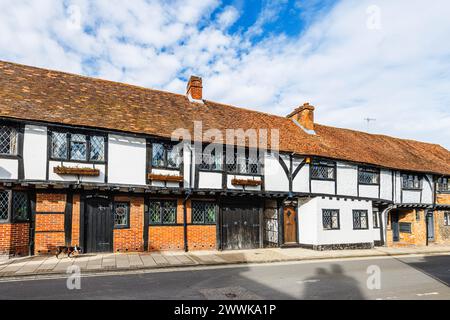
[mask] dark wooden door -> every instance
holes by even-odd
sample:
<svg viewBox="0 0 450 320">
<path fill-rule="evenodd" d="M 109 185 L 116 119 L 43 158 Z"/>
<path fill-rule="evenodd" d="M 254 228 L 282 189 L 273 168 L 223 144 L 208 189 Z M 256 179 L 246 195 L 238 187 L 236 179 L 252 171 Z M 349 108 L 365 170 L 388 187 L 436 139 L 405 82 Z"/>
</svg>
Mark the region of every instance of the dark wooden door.
<svg viewBox="0 0 450 320">
<path fill-rule="evenodd" d="M 297 243 L 297 235 L 296 237 L 297 229 L 297 218 L 296 211 L 294 207 L 285 207 L 284 210 L 284 243 L 286 244 L 290 244 Z"/>
<path fill-rule="evenodd" d="M 391 224 L 393 236 L 393 240 L 394 242 L 398 242 L 400 239 L 399 230 L 399 226 L 398 213 L 391 213 Z"/>
<path fill-rule="evenodd" d="M 428 241 L 434 241 L 434 217 L 432 212 L 428 212 L 426 216 L 427 222 L 427 233 Z"/>
<path fill-rule="evenodd" d="M 100 198 L 87 200 L 85 222 L 86 248 L 86 252 L 90 253 L 109 252 L 113 252 L 113 220 L 111 204 L 109 200 Z"/>
<path fill-rule="evenodd" d="M 261 228 L 260 219 L 260 209 L 258 206 L 248 205 L 227 204 L 222 207 L 222 248 L 226 250 L 251 249 L 260 247 L 260 226 Z"/>
</svg>

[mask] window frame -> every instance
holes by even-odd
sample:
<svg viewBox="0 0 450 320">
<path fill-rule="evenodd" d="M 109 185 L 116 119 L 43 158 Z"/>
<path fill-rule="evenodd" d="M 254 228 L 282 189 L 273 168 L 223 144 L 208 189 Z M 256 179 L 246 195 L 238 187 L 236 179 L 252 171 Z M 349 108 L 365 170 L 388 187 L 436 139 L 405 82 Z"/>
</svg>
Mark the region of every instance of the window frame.
<svg viewBox="0 0 450 320">
<path fill-rule="evenodd" d="M 368 210 L 362 209 L 354 209 L 353 211 L 352 209 L 353 226 L 353 230 L 368 230 L 370 229 L 369 220 Z M 365 213 L 366 217 L 366 227 L 361 227 L 363 226 L 357 227 L 355 224 L 355 214 L 357 214 L 359 215 L 359 219 L 361 222 L 361 214 L 364 213 Z"/>
<path fill-rule="evenodd" d="M 7 209 L 7 218 L 3 220 L 0 220 L 0 224 L 24 223 L 29 223 L 31 220 L 31 207 L 30 196 L 29 192 L 25 191 L 15 190 L 0 190 L 0 192 L 4 192 L 7 193 L 7 202 L 8 200 Z M 26 219 L 18 219 L 14 211 L 14 195 L 19 193 L 23 193 L 26 197 Z"/>
<path fill-rule="evenodd" d="M 200 200 L 192 200 L 191 203 L 191 224 L 194 225 L 216 225 L 218 220 L 218 214 L 219 208 L 218 204 L 214 201 Z M 194 203 L 210 204 L 214 205 L 215 213 L 215 217 L 214 222 L 206 222 L 206 212 L 203 212 L 203 222 L 194 222 L 193 218 L 194 216 L 193 212 L 194 208 Z"/>
<path fill-rule="evenodd" d="M 107 164 L 108 142 L 107 135 L 102 133 L 82 131 L 69 130 L 65 130 L 56 128 L 48 128 L 48 156 L 49 160 L 53 161 L 64 162 L 81 163 L 92 164 Z M 86 160 L 80 160 L 72 159 L 71 155 L 72 135 L 84 135 L 86 138 Z M 65 158 L 55 157 L 53 153 L 53 133 L 57 133 L 65 135 L 66 143 L 66 149 L 67 147 Z M 103 160 L 92 160 L 91 158 L 92 154 L 91 149 L 91 137 L 98 137 L 103 138 L 104 144 L 103 153 Z"/>
<path fill-rule="evenodd" d="M 377 168 L 366 166 L 358 166 L 358 184 L 360 185 L 379 186 L 380 186 L 381 174 L 381 170 Z M 361 173 L 371 173 L 376 174 L 377 178 L 377 182 L 368 183 L 364 181 L 362 183 L 360 179 L 361 177 Z"/>
<path fill-rule="evenodd" d="M 399 222 L 399 233 L 403 233 L 412 234 L 412 223 L 410 222 Z M 410 230 L 406 231 L 402 230 L 402 226 L 408 226 L 408 229 Z"/>
<path fill-rule="evenodd" d="M 224 159 L 223 163 L 224 171 L 228 174 L 246 176 L 263 176 L 263 166 L 260 160 L 259 150 L 256 150 L 257 158 L 255 163 L 250 163 L 250 153 L 251 155 L 250 149 L 246 148 L 245 151 L 244 158 L 239 158 L 238 155 L 242 155 L 244 153 L 239 152 L 238 148 L 234 148 L 233 151 L 234 163 L 232 164 L 227 163 L 227 148 L 225 148 L 223 159 Z M 255 165 L 256 163 L 257 168 L 257 173 L 251 173 L 249 169 L 251 165 Z M 240 172 L 241 165 L 243 164 L 238 161 L 243 159 L 245 163 L 245 172 Z M 230 171 L 229 165 L 234 165 L 234 169 Z"/>
<path fill-rule="evenodd" d="M 117 230 L 130 229 L 130 217 L 131 203 L 128 201 L 114 201 L 113 206 L 113 211 L 114 229 Z M 127 224 L 125 225 L 116 225 L 115 217 L 117 206 L 124 204 L 126 205 L 127 215 Z"/>
<path fill-rule="evenodd" d="M 178 143 L 170 142 L 166 142 L 153 140 L 149 142 L 151 146 L 151 150 L 150 155 L 149 164 L 151 168 L 169 170 L 180 170 L 183 166 L 184 162 L 183 153 L 183 148 L 180 149 L 180 153 L 179 156 L 181 161 L 179 163 L 177 167 L 170 167 L 168 164 L 168 157 L 169 151 L 173 151 L 173 149 L 177 144 Z M 155 165 L 154 162 L 154 146 L 155 144 L 162 145 L 164 153 L 163 154 L 163 160 L 164 164 L 162 165 Z"/>
<path fill-rule="evenodd" d="M 21 150 L 21 138 L 20 134 L 23 133 L 23 127 L 16 123 L 12 123 L 7 121 L 0 121 L 0 126 L 6 127 L 11 129 L 14 133 L 15 137 L 15 143 L 14 148 L 15 148 L 14 152 L 6 153 L 0 153 L 0 158 L 7 159 L 15 159 L 19 158 Z M 11 135 L 10 138 L 11 140 Z"/>
<path fill-rule="evenodd" d="M 450 227 L 450 211 L 444 211 L 443 218 L 444 216 L 444 226 L 449 227 Z"/>
<path fill-rule="evenodd" d="M 220 168 L 212 168 L 210 167 L 215 166 L 215 163 L 209 164 L 204 163 L 203 161 L 205 153 L 205 148 L 207 147 L 203 147 L 203 149 L 200 155 L 202 157 L 198 167 L 199 171 L 210 172 L 216 172 L 220 173 L 224 171 L 225 166 L 224 162 L 225 157 L 224 156 L 224 152 L 223 148 L 221 149 L 220 162 Z M 213 153 L 214 151 L 214 155 L 215 159 L 217 157 L 215 153 L 216 152 L 216 148 L 212 149 Z"/>
<path fill-rule="evenodd" d="M 309 167 L 310 167 L 310 178 L 311 180 L 324 181 L 336 181 L 337 177 L 337 163 L 336 161 L 321 159 L 312 159 L 312 160 Z M 333 176 L 332 178 L 314 177 L 313 175 L 313 171 L 315 166 L 321 167 L 332 168 L 333 168 Z"/>
<path fill-rule="evenodd" d="M 324 231 L 333 231 L 340 230 L 341 225 L 340 222 L 340 210 L 338 209 L 322 209 L 322 226 Z M 330 228 L 326 228 L 325 223 L 325 213 L 328 213 L 326 212 L 330 212 L 330 222 L 333 216 L 333 212 L 337 214 L 337 227 L 335 228 L 334 229 L 331 222 Z"/>
<path fill-rule="evenodd" d="M 450 193 L 450 177 L 442 177 L 438 179 L 437 184 L 437 192 L 442 193 Z M 443 188 L 443 186 L 446 186 L 446 189 Z M 445 184 L 444 182 L 445 180 Z"/>
<path fill-rule="evenodd" d="M 377 210 L 373 210 L 372 213 L 373 218 L 372 221 L 373 225 L 373 229 L 380 229 L 381 227 L 379 211 Z"/>
<path fill-rule="evenodd" d="M 411 191 L 422 191 L 423 189 L 423 179 L 424 179 L 422 175 L 413 173 L 402 173 L 401 176 L 401 182 L 402 190 Z M 415 181 L 415 177 L 417 177 L 419 181 L 419 187 L 414 187 L 405 186 L 405 181 L 405 176 L 409 177 L 413 177 L 413 182 Z M 408 178 L 406 181 L 410 181 Z"/>
<path fill-rule="evenodd" d="M 177 221 L 178 213 L 178 202 L 175 198 L 175 200 L 169 199 L 150 199 L 148 202 L 148 210 L 147 215 L 148 213 L 148 218 L 149 226 L 171 226 L 178 225 Z M 167 203 L 165 202 L 170 202 L 174 204 L 175 206 L 175 217 L 174 222 L 166 223 L 163 222 L 163 217 L 162 210 L 163 208 L 162 203 Z M 150 216 L 151 212 L 150 211 L 151 203 L 157 203 L 159 202 L 160 204 L 159 209 L 160 207 L 159 218 L 159 222 L 152 222 L 150 218 L 152 218 Z"/>
</svg>

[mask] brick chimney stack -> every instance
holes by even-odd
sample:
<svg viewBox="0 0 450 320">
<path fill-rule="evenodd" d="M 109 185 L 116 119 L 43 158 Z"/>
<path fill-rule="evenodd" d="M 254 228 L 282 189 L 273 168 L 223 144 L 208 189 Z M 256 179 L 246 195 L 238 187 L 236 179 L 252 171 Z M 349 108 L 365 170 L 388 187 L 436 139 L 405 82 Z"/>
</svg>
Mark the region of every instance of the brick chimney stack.
<svg viewBox="0 0 450 320">
<path fill-rule="evenodd" d="M 287 117 L 294 120 L 300 124 L 303 128 L 309 131 L 314 131 L 314 112 L 315 108 L 308 103 L 306 103 L 303 105 L 296 109 L 290 114 Z"/>
<path fill-rule="evenodd" d="M 196 101 L 202 101 L 203 97 L 202 92 L 203 85 L 202 87 L 202 78 L 195 76 L 191 76 L 187 85 L 187 91 L 186 93 L 189 99 Z"/>
</svg>

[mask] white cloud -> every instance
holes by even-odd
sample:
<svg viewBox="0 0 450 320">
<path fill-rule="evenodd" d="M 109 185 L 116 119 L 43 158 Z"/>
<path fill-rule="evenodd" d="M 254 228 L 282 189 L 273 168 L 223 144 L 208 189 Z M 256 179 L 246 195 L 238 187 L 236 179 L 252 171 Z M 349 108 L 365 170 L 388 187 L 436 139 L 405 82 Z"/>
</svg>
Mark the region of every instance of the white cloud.
<svg viewBox="0 0 450 320">
<path fill-rule="evenodd" d="M 303 7 L 299 19 L 307 19 L 307 28 L 298 38 L 272 34 L 264 38 L 263 26 L 276 21 L 284 3 L 267 1 L 254 26 L 235 34 L 229 34 L 228 29 L 238 21 L 241 12 L 231 6 L 221 8 L 218 0 L 199 1 L 115 0 L 76 0 L 63 2 L 55 0 L 2 0 L 0 4 L 0 59 L 90 75 L 183 93 L 185 89 L 185 79 L 191 74 L 204 76 L 205 98 L 284 115 L 307 100 L 317 106 L 316 117 L 319 123 L 364 130 L 368 127 L 363 118 L 377 118 L 370 131 L 438 143 L 450 148 L 450 44 L 447 40 L 450 29 L 450 21 L 445 13 L 450 10 L 450 2 L 443 0 L 430 2 L 401 0 L 341 1 L 329 11 L 320 10 L 316 0 L 312 6 Z M 367 9 L 371 4 L 380 8 L 380 30 L 367 29 Z M 254 35 L 263 36 L 263 41 L 253 44 L 247 39 Z M 71 6 L 78 8 L 80 15 L 78 20 L 74 18 Z M 74 28 L 72 22 L 80 20 L 80 28 Z"/>
</svg>

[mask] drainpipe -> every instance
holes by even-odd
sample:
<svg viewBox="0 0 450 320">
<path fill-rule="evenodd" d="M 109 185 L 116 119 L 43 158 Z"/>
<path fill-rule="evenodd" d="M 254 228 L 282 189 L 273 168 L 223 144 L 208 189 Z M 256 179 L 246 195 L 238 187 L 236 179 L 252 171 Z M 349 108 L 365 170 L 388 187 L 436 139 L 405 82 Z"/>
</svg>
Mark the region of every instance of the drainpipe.
<svg viewBox="0 0 450 320">
<path fill-rule="evenodd" d="M 387 247 L 387 231 L 388 219 L 388 215 L 390 212 L 392 210 L 396 208 L 396 205 L 392 204 L 391 203 L 382 213 L 382 217 L 384 217 L 384 226 L 382 220 L 382 226 L 384 229 L 384 241 L 383 246 L 386 247 Z"/>
<path fill-rule="evenodd" d="M 193 192 L 189 189 L 186 194 L 186 196 L 183 201 L 183 220 L 184 238 L 184 251 L 187 252 L 188 252 L 188 247 L 187 222 L 187 209 L 186 204 L 192 193 Z"/>
</svg>

